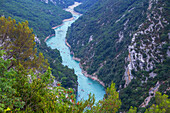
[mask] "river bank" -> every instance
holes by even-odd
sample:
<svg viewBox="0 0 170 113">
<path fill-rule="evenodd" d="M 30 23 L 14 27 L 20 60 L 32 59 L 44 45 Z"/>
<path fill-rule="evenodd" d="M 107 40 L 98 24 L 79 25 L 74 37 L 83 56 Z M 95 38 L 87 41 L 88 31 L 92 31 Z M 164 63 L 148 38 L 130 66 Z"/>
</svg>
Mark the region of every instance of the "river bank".
<svg viewBox="0 0 170 113">
<path fill-rule="evenodd" d="M 104 88 L 105 86 L 105 84 L 100 80 L 99 80 L 97 76 L 93 76 L 88 74 L 87 71 L 83 70 L 82 64 L 80 63 L 79 63 L 80 67 L 82 70 L 83 75 L 87 77 L 92 79 L 93 80 L 98 81 Z M 73 14 L 80 15 L 81 15 L 81 14 L 74 11 L 74 8 L 81 4 L 82 3 L 75 2 L 75 4 L 71 6 L 67 7 L 69 8 L 63 9 Z M 82 60 L 79 58 L 75 57 L 73 52 L 71 52 L 71 55 L 73 55 L 72 59 L 76 61 L 80 62 Z M 71 21 L 74 20 L 74 17 L 71 18 L 62 20 L 64 21 L 63 22 Z M 51 37 L 56 35 L 54 34 L 47 36 L 44 41 L 45 42 Z M 65 39 L 65 43 L 71 50 L 71 47 L 69 43 L 68 44 L 67 39 Z M 52 27 L 52 29 L 55 29 L 64 25 L 64 22 L 63 24 L 55 26 L 56 27 Z"/>
<path fill-rule="evenodd" d="M 83 15 L 79 13 L 74 11 L 74 8 L 82 4 L 83 3 L 75 2 L 75 4 L 71 6 L 67 7 L 69 8 L 64 9 L 64 10 L 69 12 L 73 14 L 74 15 Z"/>
<path fill-rule="evenodd" d="M 50 34 L 52 35 L 47 36 L 44 41 L 45 42 L 51 37 L 55 36 L 55 34 Z"/>
<path fill-rule="evenodd" d="M 74 11 L 74 7 L 81 3 L 76 3 L 73 5 L 66 9 L 72 13 L 73 18 L 63 20 L 63 25 L 59 26 L 56 26 L 55 33 L 55 37 L 50 38 L 48 37 L 46 42 L 48 46 L 49 46 L 53 49 L 58 49 L 62 58 L 62 63 L 64 66 L 68 66 L 70 69 L 74 69 L 74 72 L 77 76 L 78 87 L 76 101 L 79 101 L 83 99 L 86 100 L 88 99 L 90 93 L 94 94 L 96 102 L 103 99 L 105 92 L 106 92 L 104 87 L 102 86 L 105 86 L 103 82 L 98 79 L 96 75 L 94 76 L 88 75 L 86 71 L 82 69 L 81 62 L 80 64 L 81 59 L 74 57 L 75 56 L 73 52 L 69 50 L 71 49 L 71 47 L 66 38 L 66 34 L 69 27 L 73 23 L 79 18 L 81 14 L 77 13 L 76 14 L 72 11 Z"/>
<path fill-rule="evenodd" d="M 80 5 L 81 4 L 83 3 L 75 2 L 73 5 L 68 7 L 68 8 L 62 10 L 64 10 L 73 14 L 78 15 L 83 15 L 79 13 L 74 11 L 74 8 Z M 74 20 L 76 18 L 72 17 L 70 18 L 65 19 L 61 22 L 63 22 L 62 24 L 52 27 L 52 29 L 55 29 L 64 25 L 64 22 L 70 21 Z M 56 35 L 54 34 L 47 36 L 44 41 L 45 42 L 51 37 Z M 70 44 L 66 45 L 69 46 L 69 45 Z M 66 44 L 67 44 L 67 43 L 66 42 Z"/>
<path fill-rule="evenodd" d="M 100 80 L 99 80 L 97 76 L 93 76 L 88 74 L 87 71 L 84 70 L 82 65 L 80 62 L 79 65 L 82 70 L 83 75 L 87 77 L 92 79 L 93 80 L 98 81 L 104 88 L 105 86 L 104 82 L 103 82 Z M 79 62 L 81 61 L 81 59 L 74 56 L 74 53 L 73 51 L 69 54 L 73 55 L 72 59 L 73 59 Z M 71 47 L 70 45 L 67 41 L 67 39 L 65 39 L 65 43 L 70 49 Z"/>
<path fill-rule="evenodd" d="M 69 43 L 68 44 L 67 39 L 65 39 L 65 43 L 71 50 L 71 47 Z"/>
<path fill-rule="evenodd" d="M 52 29 L 55 29 L 65 24 L 63 24 L 62 22 L 62 24 L 52 27 Z"/>
<path fill-rule="evenodd" d="M 64 21 L 63 22 L 71 21 L 74 20 L 74 17 L 71 18 L 62 20 Z"/>
<path fill-rule="evenodd" d="M 105 87 L 104 81 L 103 83 L 101 80 L 99 80 L 97 76 L 93 76 L 88 74 L 87 71 L 83 70 L 83 65 L 82 67 L 81 62 L 79 65 L 82 70 L 83 75 L 87 77 L 92 79 L 93 80 L 97 81 L 98 82 L 104 87 Z"/>
</svg>

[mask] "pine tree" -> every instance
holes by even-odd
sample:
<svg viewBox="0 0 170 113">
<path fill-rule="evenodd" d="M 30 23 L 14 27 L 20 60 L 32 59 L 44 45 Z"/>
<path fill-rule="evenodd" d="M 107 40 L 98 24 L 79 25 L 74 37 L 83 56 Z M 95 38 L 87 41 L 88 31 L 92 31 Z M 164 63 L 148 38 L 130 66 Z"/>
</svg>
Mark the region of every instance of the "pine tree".
<svg viewBox="0 0 170 113">
<path fill-rule="evenodd" d="M 135 106 L 134 108 L 131 106 L 128 112 L 129 113 L 137 113 L 137 108 Z"/>
<path fill-rule="evenodd" d="M 148 109 L 144 112 L 146 113 L 170 113 L 170 99 L 168 99 L 168 95 L 164 94 L 163 96 L 160 92 L 156 92 L 156 93 L 155 97 L 156 105 L 154 104 Z"/>
<path fill-rule="evenodd" d="M 153 104 L 150 108 L 146 109 L 145 113 L 169 113 L 170 111 L 170 99 L 168 99 L 168 95 L 164 94 L 163 96 L 160 92 L 156 92 L 155 98 L 156 104 Z M 133 109 L 132 105 L 128 112 L 129 113 L 137 113 L 137 109 L 135 106 Z"/>
<path fill-rule="evenodd" d="M 98 101 L 100 102 L 96 104 L 96 106 L 91 107 L 91 110 L 87 112 L 94 113 L 92 112 L 99 113 L 116 113 L 119 109 L 121 105 L 121 100 L 119 98 L 119 94 L 116 90 L 115 87 L 115 83 L 112 82 L 110 87 L 107 88 L 106 93 L 106 98 L 102 101 Z"/>
<path fill-rule="evenodd" d="M 0 52 L 0 112 L 12 111 L 13 112 L 47 112 L 51 113 L 52 112 L 59 112 L 61 113 L 66 112 L 70 113 L 75 112 L 83 112 L 87 106 L 93 106 L 94 102 L 94 96 L 90 95 L 88 100 L 81 102 L 76 103 L 75 97 L 73 89 L 64 89 L 58 82 L 58 87 L 52 87 L 54 77 L 52 76 L 50 67 L 48 67 L 48 61 L 44 59 L 43 53 L 39 53 L 39 56 L 36 56 L 36 49 L 34 49 L 34 35 L 31 30 L 28 26 L 28 21 L 16 24 L 15 20 L 11 20 L 11 18 L 6 19 L 5 17 L 0 17 L 0 41 L 1 45 Z M 5 50 L 5 55 L 4 53 Z"/>
<path fill-rule="evenodd" d="M 17 109 L 23 108 L 24 104 L 24 102 L 19 95 L 18 97 L 17 94 L 17 89 L 13 87 L 15 85 L 13 84 L 18 84 L 16 79 L 17 75 L 18 75 L 16 71 L 12 69 L 9 72 L 7 68 L 10 65 L 11 61 L 10 59 L 6 60 L 5 60 L 1 57 L 6 54 L 5 53 L 3 50 L 0 50 L 0 112 L 4 112 L 9 111 L 14 108 Z"/>
<path fill-rule="evenodd" d="M 47 60 L 44 60 L 44 57 L 42 53 L 39 54 L 39 57 L 36 56 L 37 50 L 37 49 L 33 47 L 35 46 L 33 30 L 29 28 L 28 23 L 28 21 L 16 24 L 16 20 L 11 20 L 10 16 L 7 20 L 5 17 L 0 17 L 0 39 L 1 51 L 2 49 L 5 50 L 7 53 L 5 59 L 9 59 L 14 58 L 16 59 L 16 61 L 12 61 L 11 65 L 7 68 L 9 69 L 18 65 L 21 64 L 23 65 L 25 69 L 35 68 L 37 71 L 42 71 L 47 70 L 48 65 L 49 65 Z"/>
</svg>

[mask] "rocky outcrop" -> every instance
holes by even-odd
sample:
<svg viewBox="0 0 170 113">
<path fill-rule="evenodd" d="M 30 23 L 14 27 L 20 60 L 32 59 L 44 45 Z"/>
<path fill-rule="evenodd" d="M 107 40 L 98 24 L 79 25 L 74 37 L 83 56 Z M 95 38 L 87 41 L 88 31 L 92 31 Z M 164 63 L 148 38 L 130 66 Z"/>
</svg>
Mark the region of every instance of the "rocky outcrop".
<svg viewBox="0 0 170 113">
<path fill-rule="evenodd" d="M 48 1 L 52 2 L 55 6 L 56 5 L 56 1 L 57 0 L 42 0 L 40 1 L 44 2 L 48 4 L 50 2 Z M 57 2 L 58 2 L 61 0 L 58 1 Z M 63 1 L 61 1 L 61 2 L 62 2 Z"/>
<path fill-rule="evenodd" d="M 34 41 L 38 43 L 38 44 L 42 44 L 41 43 L 40 39 L 36 36 L 35 35 Z"/>
<path fill-rule="evenodd" d="M 40 0 L 42 1 L 48 4 L 48 0 Z"/>
<path fill-rule="evenodd" d="M 74 0 L 38 0 L 44 2 L 47 4 L 51 3 L 50 2 L 56 6 L 61 6 L 59 7 L 65 8 L 69 6 L 70 5 L 74 4 Z"/>
<path fill-rule="evenodd" d="M 155 86 L 156 87 L 150 88 L 149 93 L 149 95 L 140 106 L 141 107 L 146 107 L 150 101 L 152 97 L 154 97 L 159 88 L 161 84 L 158 82 L 160 81 L 158 81 Z"/>
<path fill-rule="evenodd" d="M 133 80 L 133 76 L 131 73 L 132 70 L 138 71 L 139 70 L 143 70 L 148 71 L 152 70 L 155 66 L 156 63 L 160 63 L 163 62 L 165 55 L 161 52 L 162 46 L 168 43 L 166 40 L 164 40 L 162 41 L 160 34 L 161 30 L 166 27 L 169 23 L 168 20 L 165 19 L 165 16 L 163 16 L 163 10 L 164 12 L 163 5 L 165 4 L 162 4 L 162 6 L 156 6 L 156 5 L 158 2 L 158 0 L 150 0 L 149 3 L 149 5 L 147 13 L 147 21 L 140 25 L 138 30 L 137 32 L 133 34 L 133 37 L 131 41 L 131 45 L 128 48 L 129 53 L 128 60 L 129 64 L 126 66 L 126 70 L 124 76 L 124 77 L 126 81 L 125 88 L 130 82 L 132 78 Z M 168 51 L 169 51 L 168 49 L 167 53 L 168 55 Z"/>
</svg>

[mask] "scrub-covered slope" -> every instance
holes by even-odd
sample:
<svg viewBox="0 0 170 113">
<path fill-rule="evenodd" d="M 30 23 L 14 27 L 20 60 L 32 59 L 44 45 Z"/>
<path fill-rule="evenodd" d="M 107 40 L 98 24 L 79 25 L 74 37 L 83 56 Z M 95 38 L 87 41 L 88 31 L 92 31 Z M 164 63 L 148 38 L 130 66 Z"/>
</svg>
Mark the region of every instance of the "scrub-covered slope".
<svg viewBox="0 0 170 113">
<path fill-rule="evenodd" d="M 152 98 L 157 90 L 169 94 L 169 82 L 168 75 L 170 66 L 169 65 L 169 24 L 169 6 L 168 0 L 125 0 L 99 0 L 92 8 L 75 22 L 69 30 L 67 36 L 68 42 L 71 46 L 71 49 L 74 53 L 75 57 L 81 58 L 81 64 L 84 70 L 89 74 L 99 78 L 100 80 L 104 82 L 106 86 L 110 85 L 111 81 L 115 82 L 117 87 L 120 92 L 120 97 L 122 101 L 122 110 L 127 110 L 131 106 L 143 107 L 147 106 Z"/>
<path fill-rule="evenodd" d="M 71 16 L 71 14 L 63 10 L 58 6 L 56 6 L 50 2 L 49 4 L 44 3 L 39 0 L 1 0 L 0 3 L 0 15 L 5 15 L 5 17 L 6 17 L 10 16 L 11 18 L 16 19 L 17 22 L 22 21 L 28 20 L 29 24 L 29 25 L 39 37 L 46 36 L 53 33 L 53 31 L 50 27 L 55 26 L 61 24 L 63 19 L 72 17 Z"/>
<path fill-rule="evenodd" d="M 80 13 L 84 13 L 92 7 L 98 0 L 40 0 L 38 1 L 42 1 L 48 4 L 50 3 L 54 3 L 53 4 L 62 8 L 66 8 L 71 5 L 75 3 L 73 2 L 79 2 L 83 3 L 79 6 L 75 8 L 75 12 L 76 11 Z"/>
<path fill-rule="evenodd" d="M 59 6 L 63 8 L 66 8 L 71 5 L 75 3 L 73 2 L 76 0 L 40 0 L 38 1 L 42 1 L 48 4 L 51 3 L 52 3 L 57 6 Z"/>
<path fill-rule="evenodd" d="M 72 47 L 71 49 L 75 54 L 75 56 L 81 58 L 81 63 L 83 66 L 84 70 L 88 71 L 88 73 L 94 75 L 94 76 L 98 75 L 101 80 L 105 82 L 106 85 L 113 81 L 115 82 L 117 86 L 124 83 L 122 79 L 124 72 L 124 63 L 125 65 L 124 57 L 127 56 L 127 47 L 130 43 L 132 33 L 136 31 L 139 25 L 146 19 L 146 14 L 143 12 L 146 12 L 148 5 L 147 0 L 138 1 L 136 0 L 127 1 L 121 0 L 100 0 L 91 10 L 86 13 L 75 22 L 69 30 L 67 37 L 69 43 Z"/>
<path fill-rule="evenodd" d="M 79 6 L 75 8 L 75 11 L 82 13 L 84 13 L 88 11 L 97 1 L 100 1 L 98 0 L 77 0 L 75 1 L 83 3 Z"/>
<path fill-rule="evenodd" d="M 39 0 L 1 0 L 0 3 L 1 7 L 0 8 L 0 15 L 4 15 L 6 17 L 11 16 L 11 18 L 16 20 L 17 22 L 28 21 L 29 25 L 34 31 L 35 34 L 37 35 L 35 40 L 37 43 L 35 47 L 37 48 L 38 53 L 42 52 L 46 60 L 47 58 L 49 63 L 51 68 L 52 68 L 52 73 L 56 78 L 56 80 L 62 83 L 63 82 L 62 86 L 66 88 L 72 88 L 77 89 L 77 78 L 73 70 L 69 69 L 69 68 L 62 65 L 62 60 L 59 52 L 57 49 L 53 50 L 45 45 L 44 40 L 49 34 L 54 34 L 54 30 L 52 29 L 51 28 L 57 25 L 61 24 L 63 19 L 72 17 L 71 16 L 71 14 L 65 11 L 61 8 L 60 9 L 61 6 L 54 5 L 53 3 L 49 2 L 48 4 L 43 1 Z"/>
</svg>

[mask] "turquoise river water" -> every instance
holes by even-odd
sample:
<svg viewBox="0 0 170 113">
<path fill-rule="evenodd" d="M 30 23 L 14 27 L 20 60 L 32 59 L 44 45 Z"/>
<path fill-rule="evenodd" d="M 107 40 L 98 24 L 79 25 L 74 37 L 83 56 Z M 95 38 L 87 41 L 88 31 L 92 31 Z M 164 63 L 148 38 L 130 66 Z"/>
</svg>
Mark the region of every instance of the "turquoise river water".
<svg viewBox="0 0 170 113">
<path fill-rule="evenodd" d="M 76 61 L 72 59 L 72 56 L 70 55 L 70 51 L 69 47 L 66 46 L 65 41 L 66 34 L 69 26 L 71 26 L 71 24 L 81 16 L 78 14 L 72 13 L 74 20 L 72 20 L 64 22 L 62 26 L 56 28 L 55 31 L 55 35 L 56 36 L 52 37 L 46 41 L 46 44 L 52 48 L 52 49 L 56 49 L 57 48 L 60 52 L 60 54 L 62 58 L 62 64 L 69 67 L 69 68 L 74 69 L 75 73 L 78 77 L 78 84 L 77 101 L 84 99 L 84 100 L 88 99 L 89 92 L 90 93 L 95 94 L 95 99 L 97 103 L 100 100 L 102 100 L 105 93 L 105 91 L 104 87 L 100 84 L 98 82 L 86 77 L 82 74 L 82 71 L 79 65 L 79 62 Z"/>
</svg>

